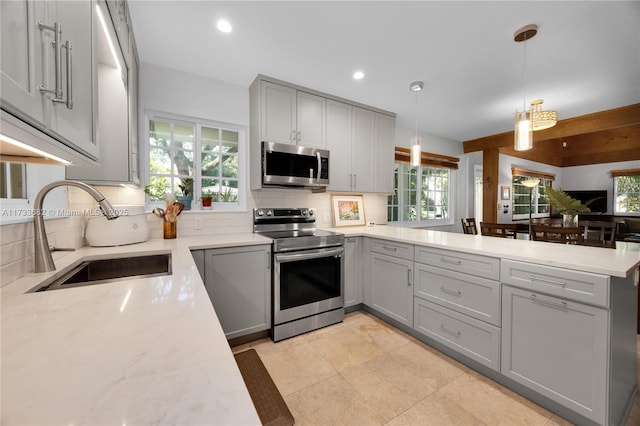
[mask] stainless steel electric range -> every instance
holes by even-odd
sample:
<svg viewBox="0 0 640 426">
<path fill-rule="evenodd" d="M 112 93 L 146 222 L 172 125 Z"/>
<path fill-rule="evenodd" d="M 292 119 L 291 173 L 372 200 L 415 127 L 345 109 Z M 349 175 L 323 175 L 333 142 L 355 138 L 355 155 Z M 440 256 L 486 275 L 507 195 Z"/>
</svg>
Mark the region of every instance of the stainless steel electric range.
<svg viewBox="0 0 640 426">
<path fill-rule="evenodd" d="M 255 208 L 254 213 L 254 232 L 273 239 L 272 298 L 272 338 L 276 342 L 287 338 L 342 321 L 344 316 L 344 234 L 320 230 L 315 227 L 316 213 L 314 208 Z"/>
</svg>

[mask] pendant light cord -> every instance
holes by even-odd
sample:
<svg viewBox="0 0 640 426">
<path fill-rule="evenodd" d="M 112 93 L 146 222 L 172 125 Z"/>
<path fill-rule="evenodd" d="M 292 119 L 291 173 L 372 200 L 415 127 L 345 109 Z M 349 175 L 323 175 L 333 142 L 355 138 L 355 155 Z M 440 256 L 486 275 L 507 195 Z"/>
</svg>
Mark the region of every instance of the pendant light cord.
<svg viewBox="0 0 640 426">
<path fill-rule="evenodd" d="M 415 135 L 417 141 L 418 133 L 418 91 L 415 91 L 415 112 L 416 110 L 415 119 Z"/>
<path fill-rule="evenodd" d="M 526 52 L 527 38 L 525 34 L 525 38 L 523 42 L 524 46 L 523 52 L 523 112 L 527 111 L 526 110 Z"/>
</svg>

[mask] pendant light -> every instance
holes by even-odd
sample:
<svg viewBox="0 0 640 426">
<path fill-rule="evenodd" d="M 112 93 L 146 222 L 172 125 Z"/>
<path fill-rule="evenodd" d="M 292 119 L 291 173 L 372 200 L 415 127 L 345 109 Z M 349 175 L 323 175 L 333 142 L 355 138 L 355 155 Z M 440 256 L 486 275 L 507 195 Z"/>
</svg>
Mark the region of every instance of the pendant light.
<svg viewBox="0 0 640 426">
<path fill-rule="evenodd" d="M 544 130 L 552 127 L 557 124 L 557 112 L 548 110 L 542 110 L 543 99 L 538 99 L 531 102 L 532 118 L 533 122 L 532 125 L 533 131 Z"/>
<path fill-rule="evenodd" d="M 410 84 L 410 90 L 415 92 L 416 100 L 416 106 L 415 129 L 415 136 L 411 138 L 411 167 L 418 167 L 421 163 L 421 154 L 422 150 L 421 143 L 421 139 L 418 135 L 418 92 L 422 90 L 425 84 L 421 81 L 415 81 Z"/>
<path fill-rule="evenodd" d="M 514 145 L 514 150 L 519 151 L 528 150 L 533 148 L 533 115 L 532 111 L 526 109 L 526 41 L 534 37 L 537 33 L 537 27 L 534 23 L 518 29 L 514 34 L 514 42 L 524 42 L 523 69 L 523 106 L 522 111 L 516 111 L 515 116 Z"/>
</svg>

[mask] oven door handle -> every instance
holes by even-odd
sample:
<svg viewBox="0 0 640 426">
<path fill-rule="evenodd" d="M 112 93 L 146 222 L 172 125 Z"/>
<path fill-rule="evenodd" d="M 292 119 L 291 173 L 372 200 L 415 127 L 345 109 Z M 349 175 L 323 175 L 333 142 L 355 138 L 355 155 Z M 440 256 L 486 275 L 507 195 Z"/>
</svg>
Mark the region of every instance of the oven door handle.
<svg viewBox="0 0 640 426">
<path fill-rule="evenodd" d="M 274 257 L 276 262 L 282 263 L 283 262 L 297 261 L 318 258 L 334 256 L 335 257 L 342 257 L 344 254 L 344 248 L 342 247 L 332 249 L 326 249 L 314 250 L 309 252 L 297 253 L 290 253 L 276 254 Z"/>
</svg>

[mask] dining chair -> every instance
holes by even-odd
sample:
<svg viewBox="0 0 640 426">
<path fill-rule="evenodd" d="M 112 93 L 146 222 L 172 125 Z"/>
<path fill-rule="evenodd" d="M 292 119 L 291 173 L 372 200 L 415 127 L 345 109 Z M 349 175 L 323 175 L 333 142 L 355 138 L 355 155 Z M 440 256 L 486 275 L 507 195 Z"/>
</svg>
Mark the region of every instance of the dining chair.
<svg viewBox="0 0 640 426">
<path fill-rule="evenodd" d="M 531 236 L 532 240 L 569 244 L 577 244 L 580 238 L 580 228 L 576 227 L 562 227 L 547 225 L 532 224 L 531 231 Z"/>
<path fill-rule="evenodd" d="M 461 220 L 463 232 L 464 234 L 468 234 L 477 235 L 477 229 L 476 222 L 475 218 L 462 218 Z"/>
<path fill-rule="evenodd" d="M 592 220 L 579 220 L 580 236 L 577 244 L 610 248 L 615 248 L 616 231 L 617 227 L 615 222 Z"/>
<path fill-rule="evenodd" d="M 494 223 L 486 222 L 480 222 L 481 235 L 486 236 L 490 236 L 506 238 L 516 238 L 516 234 L 517 224 Z"/>
</svg>

